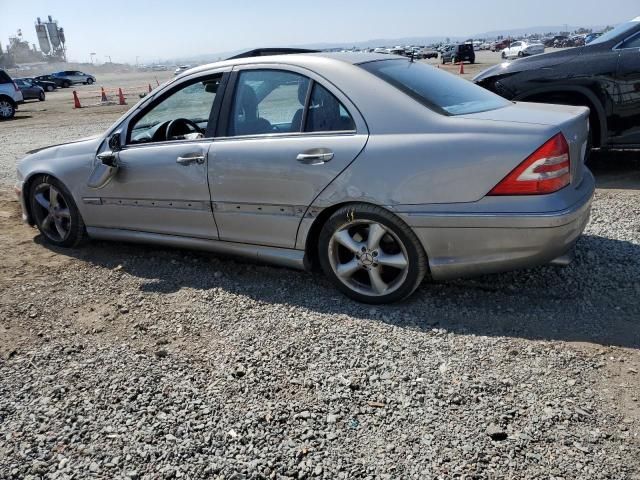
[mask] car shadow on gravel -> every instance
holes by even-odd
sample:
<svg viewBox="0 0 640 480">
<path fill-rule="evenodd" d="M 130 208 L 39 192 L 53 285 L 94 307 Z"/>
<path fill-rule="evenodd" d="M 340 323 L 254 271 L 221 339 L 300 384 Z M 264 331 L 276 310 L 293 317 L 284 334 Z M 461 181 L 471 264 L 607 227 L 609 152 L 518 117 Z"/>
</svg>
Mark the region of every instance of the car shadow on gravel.
<svg viewBox="0 0 640 480">
<path fill-rule="evenodd" d="M 584 342 L 640 349 L 640 246 L 630 242 L 585 234 L 577 243 L 575 261 L 567 267 L 545 266 L 531 269 L 446 282 L 425 282 L 409 299 L 393 305 L 375 306 L 360 304 L 343 297 L 320 273 L 308 273 L 256 264 L 211 254 L 138 245 L 103 242 L 92 242 L 80 249 L 64 250 L 49 246 L 38 236 L 36 241 L 60 254 L 69 255 L 89 264 L 131 275 L 139 281 L 139 291 L 144 294 L 171 294 L 185 288 L 200 290 L 219 289 L 260 302 L 292 305 L 307 311 L 330 315 L 347 315 L 355 318 L 387 323 L 402 328 L 427 331 L 437 328 L 466 335 L 518 337 L 527 339 Z"/>
</svg>

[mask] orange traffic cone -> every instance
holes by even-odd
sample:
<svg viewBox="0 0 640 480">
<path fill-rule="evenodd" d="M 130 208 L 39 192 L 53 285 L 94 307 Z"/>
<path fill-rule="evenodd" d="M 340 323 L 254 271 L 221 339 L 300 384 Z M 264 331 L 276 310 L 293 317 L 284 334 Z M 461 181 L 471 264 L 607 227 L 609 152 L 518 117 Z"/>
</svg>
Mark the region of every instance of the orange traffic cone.
<svg viewBox="0 0 640 480">
<path fill-rule="evenodd" d="M 151 93 L 152 91 L 152 89 L 151 84 L 148 84 L 148 92 Z"/>
<path fill-rule="evenodd" d="M 119 105 L 126 105 L 126 103 L 124 95 L 121 88 L 118 89 Z"/>
<path fill-rule="evenodd" d="M 79 98 L 76 91 L 73 91 L 74 107 L 76 109 L 82 108 L 80 103 Z"/>
<path fill-rule="evenodd" d="M 461 75 L 465 74 L 464 69 L 464 65 L 463 61 L 460 61 L 460 65 L 459 74 Z"/>
<path fill-rule="evenodd" d="M 106 102 L 108 101 L 106 93 L 103 86 L 102 88 L 101 86 L 101 100 L 102 102 Z"/>
</svg>

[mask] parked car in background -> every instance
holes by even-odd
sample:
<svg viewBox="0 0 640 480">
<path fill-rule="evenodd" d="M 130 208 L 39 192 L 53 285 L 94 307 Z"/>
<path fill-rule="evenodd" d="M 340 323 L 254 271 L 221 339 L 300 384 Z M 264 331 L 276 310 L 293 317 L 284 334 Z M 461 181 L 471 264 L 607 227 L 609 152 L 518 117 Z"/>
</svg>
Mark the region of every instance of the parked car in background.
<svg viewBox="0 0 640 480">
<path fill-rule="evenodd" d="M 505 48 L 509 47 L 509 46 L 511 42 L 509 39 L 505 39 L 500 41 L 495 42 L 491 45 L 490 50 L 493 52 L 499 52 L 503 50 Z"/>
<path fill-rule="evenodd" d="M 189 65 L 181 65 L 177 67 L 174 72 L 174 75 L 178 75 L 183 72 L 191 68 L 193 68 Z"/>
<path fill-rule="evenodd" d="M 4 120 L 13 118 L 17 109 L 19 104 L 23 103 L 23 96 L 21 91 L 16 84 L 4 70 L 0 69 L 0 119 Z"/>
<path fill-rule="evenodd" d="M 418 51 L 418 57 L 422 59 L 430 59 L 434 58 L 437 59 L 438 57 L 438 52 L 435 50 L 431 48 L 423 48 Z"/>
<path fill-rule="evenodd" d="M 508 59 L 529 56 L 544 53 L 545 49 L 544 45 L 540 43 L 529 43 L 525 41 L 516 41 L 512 42 L 510 46 L 501 51 L 501 57 L 504 59 Z"/>
<path fill-rule="evenodd" d="M 441 53 L 441 63 L 444 64 L 448 62 L 457 63 L 467 61 L 471 63 L 471 64 L 475 63 L 475 52 L 472 44 L 460 44 L 455 46 Z"/>
<path fill-rule="evenodd" d="M 435 280 L 528 267 L 565 259 L 588 221 L 595 180 L 584 164 L 588 108 L 548 105 L 514 104 L 455 75 L 409 59 L 384 54 L 321 53 L 234 59 L 198 67 L 154 90 L 102 135 L 35 151 L 19 162 L 16 188 L 26 221 L 38 227 L 47 243 L 71 248 L 84 238 L 152 243 L 245 256 L 301 269 L 319 266 L 338 289 L 357 301 L 386 304 L 410 296 L 427 274 Z"/>
<path fill-rule="evenodd" d="M 601 32 L 593 32 L 595 33 L 590 33 L 585 36 L 585 44 L 588 44 L 594 40 L 600 37 L 603 33 Z"/>
<path fill-rule="evenodd" d="M 45 101 L 45 92 L 43 88 L 28 80 L 23 78 L 14 79 L 16 84 L 22 93 L 24 100 L 34 100 Z"/>
<path fill-rule="evenodd" d="M 167 71 L 168 69 L 169 68 L 165 65 L 152 65 L 151 70 L 154 71 Z"/>
<path fill-rule="evenodd" d="M 86 84 L 90 85 L 95 83 L 96 79 L 93 75 L 78 71 L 62 71 L 51 74 L 53 76 L 62 80 L 63 87 L 69 87 L 74 84 Z"/>
<path fill-rule="evenodd" d="M 640 16 L 620 25 L 584 46 L 525 58 L 513 62 L 492 67 L 475 77 L 474 82 L 510 100 L 584 106 L 590 107 L 590 143 L 595 147 L 603 149 L 640 149 Z"/>
<path fill-rule="evenodd" d="M 54 82 L 42 80 L 37 80 L 36 78 L 30 77 L 24 77 L 23 79 L 28 81 L 34 84 L 39 86 L 48 92 L 54 91 L 57 87 L 56 83 Z"/>
<path fill-rule="evenodd" d="M 56 86 L 56 88 L 62 88 L 64 85 L 64 80 L 63 78 L 55 77 L 51 75 L 40 75 L 42 76 L 37 76 L 33 79 L 39 82 L 53 82 Z"/>
</svg>

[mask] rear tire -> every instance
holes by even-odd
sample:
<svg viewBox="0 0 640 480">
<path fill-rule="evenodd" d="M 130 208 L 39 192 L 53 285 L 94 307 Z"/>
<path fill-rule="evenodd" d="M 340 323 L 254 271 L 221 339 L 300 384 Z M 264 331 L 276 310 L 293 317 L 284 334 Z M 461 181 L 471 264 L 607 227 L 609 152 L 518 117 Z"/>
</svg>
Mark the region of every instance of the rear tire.
<svg viewBox="0 0 640 480">
<path fill-rule="evenodd" d="M 5 120 L 12 119 L 15 115 L 16 109 L 14 103 L 6 98 L 0 98 L 0 119 Z"/>
<path fill-rule="evenodd" d="M 80 244 L 86 237 L 85 225 L 71 193 L 60 181 L 53 177 L 46 175 L 36 177 L 31 184 L 28 201 L 30 206 L 30 210 L 37 227 L 48 243 L 61 247 L 74 247 Z"/>
<path fill-rule="evenodd" d="M 401 300 L 412 294 L 420 284 L 427 272 L 427 259 L 425 251 L 412 229 L 400 219 L 385 209 L 369 204 L 351 204 L 338 209 L 323 225 L 318 244 L 320 265 L 325 274 L 338 289 L 347 296 L 359 302 L 373 304 L 383 304 Z"/>
</svg>

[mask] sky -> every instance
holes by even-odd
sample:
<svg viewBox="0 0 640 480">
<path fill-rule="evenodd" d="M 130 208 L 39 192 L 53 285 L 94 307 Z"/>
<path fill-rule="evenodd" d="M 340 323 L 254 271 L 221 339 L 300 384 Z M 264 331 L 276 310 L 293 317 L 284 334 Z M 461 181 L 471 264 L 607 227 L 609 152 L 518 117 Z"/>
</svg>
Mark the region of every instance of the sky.
<svg viewBox="0 0 640 480">
<path fill-rule="evenodd" d="M 31 0 L 24 2 L 0 0 L 0 42 L 4 47 L 18 28 L 22 29 L 24 39 L 37 44 L 34 26 L 36 17 L 53 16 L 66 31 L 68 60 L 80 62 L 90 61 L 90 52 L 95 52 L 97 61 L 104 62 L 110 57 L 113 62 L 144 63 L 267 46 L 292 46 L 316 43 L 348 43 L 373 39 L 419 36 L 464 37 L 488 31 L 564 24 L 585 26 L 615 24 L 640 15 L 640 0 L 458 0 L 454 2 L 430 0 L 269 0 L 233 0 L 224 2 L 216 0 L 148 1 L 124 0 Z"/>
</svg>

